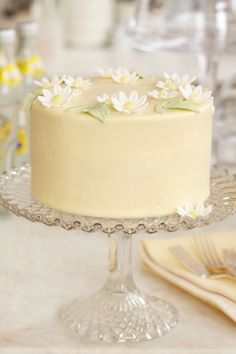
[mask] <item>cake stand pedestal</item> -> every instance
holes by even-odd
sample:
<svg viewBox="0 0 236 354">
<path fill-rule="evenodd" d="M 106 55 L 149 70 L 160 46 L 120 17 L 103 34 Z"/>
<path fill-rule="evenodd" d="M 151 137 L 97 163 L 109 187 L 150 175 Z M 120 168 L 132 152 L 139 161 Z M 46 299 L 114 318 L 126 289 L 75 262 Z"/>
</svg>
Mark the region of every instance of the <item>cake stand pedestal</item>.
<svg viewBox="0 0 236 354">
<path fill-rule="evenodd" d="M 211 193 L 206 205 L 210 203 L 213 207 L 212 213 L 206 217 L 193 220 L 180 217 L 176 214 L 159 217 L 130 219 L 108 219 L 80 216 L 51 209 L 32 199 L 31 192 L 31 170 L 29 165 L 25 165 L 20 168 L 10 170 L 2 175 L 0 181 L 0 203 L 8 210 L 18 216 L 22 216 L 31 221 L 44 223 L 49 226 L 57 226 L 68 230 L 77 229 L 88 233 L 95 232 L 103 233 L 108 235 L 110 244 L 110 263 L 108 280 L 99 292 L 88 299 L 75 301 L 60 310 L 60 316 L 66 326 L 75 332 L 78 336 L 92 340 L 98 340 L 106 342 L 134 342 L 151 339 L 167 334 L 177 322 L 178 315 L 175 307 L 163 300 L 142 293 L 136 286 L 132 278 L 131 245 L 132 236 L 142 231 L 151 234 L 159 232 L 170 232 L 204 226 L 222 220 L 236 211 L 236 176 L 231 174 L 226 170 L 216 167 L 212 168 L 211 183 Z"/>
</svg>

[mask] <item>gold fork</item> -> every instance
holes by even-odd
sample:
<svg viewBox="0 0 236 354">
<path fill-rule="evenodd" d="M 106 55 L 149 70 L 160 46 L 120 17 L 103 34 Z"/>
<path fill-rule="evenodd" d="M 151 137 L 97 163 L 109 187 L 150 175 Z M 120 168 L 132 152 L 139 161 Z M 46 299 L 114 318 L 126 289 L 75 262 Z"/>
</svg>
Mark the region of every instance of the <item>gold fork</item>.
<svg viewBox="0 0 236 354">
<path fill-rule="evenodd" d="M 236 276 L 236 273 L 231 270 L 227 265 L 227 264 L 224 259 L 223 260 L 220 256 L 212 239 L 213 238 L 208 235 L 199 235 L 193 237 L 194 242 L 196 250 L 201 261 L 205 266 L 210 274 L 221 275 L 228 275 L 234 277 Z"/>
</svg>

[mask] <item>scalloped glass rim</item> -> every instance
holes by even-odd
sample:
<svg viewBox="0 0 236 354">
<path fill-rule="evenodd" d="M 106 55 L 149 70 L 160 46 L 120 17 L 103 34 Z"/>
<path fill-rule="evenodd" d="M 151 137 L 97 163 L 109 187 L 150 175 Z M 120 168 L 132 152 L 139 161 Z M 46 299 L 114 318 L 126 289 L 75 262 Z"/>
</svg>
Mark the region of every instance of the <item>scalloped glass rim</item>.
<svg viewBox="0 0 236 354">
<path fill-rule="evenodd" d="M 189 218 L 180 217 L 177 213 L 170 215 L 147 218 L 119 219 L 109 219 L 75 215 L 48 208 L 32 198 L 31 193 L 31 168 L 29 164 L 25 164 L 19 168 L 15 168 L 3 173 L 0 179 L 0 204 L 13 214 L 23 217 L 33 222 L 40 222 L 50 226 L 59 226 L 67 230 L 78 229 L 87 232 L 102 231 L 107 234 L 111 234 L 117 232 L 122 232 L 126 234 L 131 235 L 141 231 L 145 231 L 150 234 L 162 231 L 171 232 L 181 230 L 185 230 L 208 225 L 222 220 L 236 212 L 236 175 L 232 174 L 226 169 L 217 166 L 213 166 L 211 172 L 211 191 L 210 196 L 205 204 L 212 205 L 213 209 L 211 213 L 206 217 L 193 220 Z"/>
</svg>

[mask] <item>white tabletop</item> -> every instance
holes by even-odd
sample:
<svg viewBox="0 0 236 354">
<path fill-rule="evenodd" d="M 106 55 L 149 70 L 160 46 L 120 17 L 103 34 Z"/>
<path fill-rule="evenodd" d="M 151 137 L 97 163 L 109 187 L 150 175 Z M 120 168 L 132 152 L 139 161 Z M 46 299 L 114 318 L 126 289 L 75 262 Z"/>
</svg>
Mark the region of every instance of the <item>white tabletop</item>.
<svg viewBox="0 0 236 354">
<path fill-rule="evenodd" d="M 178 325 L 167 336 L 148 342 L 120 345 L 111 345 L 86 343 L 75 337 L 60 323 L 58 312 L 62 305 L 75 298 L 86 296 L 98 290 L 105 281 L 107 272 L 107 251 L 106 236 L 90 234 L 85 235 L 80 232 L 68 231 L 58 228 L 52 228 L 39 224 L 35 224 L 21 218 L 10 216 L 7 220 L 0 220 L 0 282 L 1 286 L 0 297 L 0 354 L 17 353 L 73 354 L 82 353 L 115 353 L 141 353 L 145 348 L 145 353 L 171 354 L 202 353 L 223 354 L 236 353 L 235 324 L 219 311 L 207 305 L 142 269 L 138 252 L 137 244 L 143 236 L 136 236 L 134 244 L 134 272 L 136 281 L 140 288 L 149 293 L 166 299 L 177 307 L 180 316 Z M 207 232 L 217 229 L 233 229 L 236 225 L 236 218 L 232 217 L 217 226 L 207 228 Z M 167 237 L 174 237 L 174 234 L 168 234 Z"/>
</svg>

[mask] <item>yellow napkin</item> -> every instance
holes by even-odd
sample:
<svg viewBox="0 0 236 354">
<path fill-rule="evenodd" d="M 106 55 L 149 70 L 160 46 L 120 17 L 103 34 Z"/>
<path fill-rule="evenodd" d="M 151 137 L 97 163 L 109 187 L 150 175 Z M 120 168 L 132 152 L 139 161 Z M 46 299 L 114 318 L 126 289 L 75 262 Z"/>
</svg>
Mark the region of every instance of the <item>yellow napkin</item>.
<svg viewBox="0 0 236 354">
<path fill-rule="evenodd" d="M 172 238 L 167 238 L 159 240 L 151 240 L 143 241 L 141 245 L 141 253 L 143 262 L 146 268 L 165 279 L 204 301 L 220 309 L 229 317 L 236 322 L 236 280 L 226 279 L 206 279 L 196 276 L 185 268 L 169 250 L 171 246 L 181 245 L 192 255 L 198 260 L 198 256 L 194 247 L 194 242 L 191 236 Z M 236 232 L 223 232 L 210 235 L 212 238 L 220 255 L 224 248 L 232 248 L 236 249 Z"/>
</svg>

